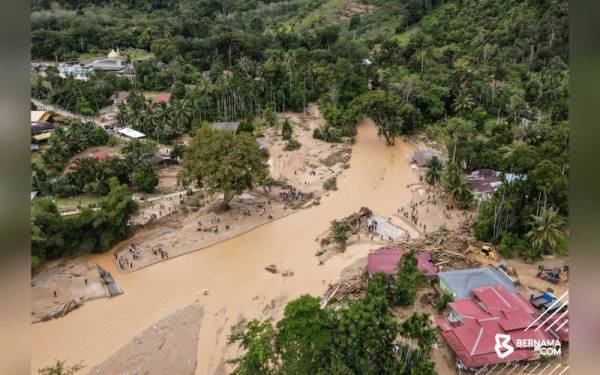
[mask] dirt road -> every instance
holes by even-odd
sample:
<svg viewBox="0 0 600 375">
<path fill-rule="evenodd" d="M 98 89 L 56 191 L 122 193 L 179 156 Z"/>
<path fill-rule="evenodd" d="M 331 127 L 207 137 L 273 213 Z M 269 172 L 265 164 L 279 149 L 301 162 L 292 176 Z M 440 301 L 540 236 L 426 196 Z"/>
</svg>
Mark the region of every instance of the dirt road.
<svg viewBox="0 0 600 375">
<path fill-rule="evenodd" d="M 408 158 L 412 148 L 399 139 L 394 147 L 386 147 L 384 141 L 378 139 L 373 124 L 362 124 L 358 129 L 357 141 L 353 148 L 350 166 L 338 179 L 338 190 L 323 198 L 320 205 L 270 223 L 235 238 L 197 252 L 127 274 L 116 272 L 111 254 L 89 257 L 88 261 L 96 262 L 114 275 L 125 294 L 112 299 L 92 301 L 63 318 L 32 326 L 32 370 L 51 364 L 56 358 L 76 362 L 81 360 L 91 368 L 107 359 L 132 338 L 175 311 L 198 301 L 205 311 L 197 350 L 198 366 L 195 374 L 225 373 L 228 368 L 223 361 L 237 353 L 237 349 L 225 343 L 232 327 L 241 320 L 268 316 L 279 317 L 286 302 L 305 293 L 320 295 L 328 283 L 337 279 L 343 269 L 371 249 L 366 246 L 356 246 L 320 266 L 314 254 L 318 246 L 314 239 L 327 228 L 331 220 L 343 217 L 365 206 L 384 216 L 391 216 L 400 207 L 409 203 L 411 195 L 407 185 L 418 181 L 417 175 L 410 167 Z M 294 271 L 292 278 L 266 272 L 263 267 L 275 263 L 280 268 Z"/>
</svg>

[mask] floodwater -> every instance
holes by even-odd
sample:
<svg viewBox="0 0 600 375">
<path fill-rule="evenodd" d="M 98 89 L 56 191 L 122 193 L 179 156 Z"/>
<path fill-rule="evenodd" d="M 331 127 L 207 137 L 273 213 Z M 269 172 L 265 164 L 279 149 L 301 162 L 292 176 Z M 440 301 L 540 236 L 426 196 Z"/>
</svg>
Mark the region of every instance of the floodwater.
<svg viewBox="0 0 600 375">
<path fill-rule="evenodd" d="M 131 339 L 176 310 L 198 301 L 204 308 L 205 312 L 200 331 L 197 374 L 223 373 L 228 368 L 223 361 L 236 354 L 236 347 L 226 345 L 230 328 L 241 320 L 271 316 L 279 318 L 285 302 L 306 293 L 318 296 L 325 290 L 327 283 L 337 280 L 343 268 L 365 255 L 369 249 L 362 245 L 354 247 L 319 266 L 315 254 L 318 247 L 317 236 L 326 230 L 331 220 L 341 218 L 365 206 L 382 216 L 389 217 L 401 206 L 410 202 L 410 193 L 405 185 L 419 181 L 417 175 L 411 170 L 408 158 L 413 148 L 398 138 L 395 146 L 389 147 L 379 139 L 373 123 L 363 123 L 358 128 L 357 141 L 353 148 L 350 168 L 338 178 L 338 190 L 323 198 L 321 204 L 267 224 L 235 238 L 194 253 L 172 259 L 129 274 L 121 274 L 115 269 L 111 253 L 89 258 L 111 272 L 126 294 L 114 298 L 91 301 L 63 318 L 32 325 L 32 370 L 51 364 L 56 358 L 73 363 L 81 360 L 89 369 L 102 362 Z M 265 271 L 263 267 L 275 263 L 280 270 L 293 270 L 294 276 L 286 277 Z"/>
</svg>

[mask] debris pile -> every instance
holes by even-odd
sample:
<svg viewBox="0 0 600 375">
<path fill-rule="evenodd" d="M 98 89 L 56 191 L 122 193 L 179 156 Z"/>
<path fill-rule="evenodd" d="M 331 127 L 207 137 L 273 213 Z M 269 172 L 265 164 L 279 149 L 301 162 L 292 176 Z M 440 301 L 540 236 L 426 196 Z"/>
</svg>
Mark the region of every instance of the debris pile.
<svg viewBox="0 0 600 375">
<path fill-rule="evenodd" d="M 456 229 L 452 231 L 446 229 L 442 229 L 428 234 L 423 238 L 409 241 L 409 245 L 427 249 L 431 252 L 431 257 L 432 261 L 439 271 L 457 270 L 462 269 L 477 268 L 482 266 L 482 262 L 472 255 L 468 250 L 472 246 L 476 247 L 480 243 L 474 239 L 471 234 L 471 221 L 467 219 L 462 221 Z"/>
<path fill-rule="evenodd" d="M 363 295 L 367 282 L 367 277 L 366 273 L 360 273 L 340 280 L 332 284 L 331 283 L 321 299 L 321 307 L 323 308 L 332 302 L 341 300 L 345 297 L 360 297 Z"/>
<path fill-rule="evenodd" d="M 51 314 L 45 316 L 41 318 L 41 321 L 45 321 L 53 319 L 60 318 L 64 316 L 70 312 L 82 306 L 82 303 L 77 302 L 75 299 L 71 299 L 71 300 L 62 305 L 58 310 Z"/>
<path fill-rule="evenodd" d="M 359 211 L 352 214 L 340 220 L 340 222 L 347 224 L 349 228 L 349 234 L 355 235 L 360 232 L 368 233 L 368 219 L 372 216 L 372 212 L 369 208 L 361 207 Z M 336 242 L 334 236 L 335 235 L 332 229 L 330 228 L 315 240 L 320 241 L 320 248 L 315 255 L 320 256 L 326 253 L 332 254 L 341 251 L 345 250 L 345 245 Z"/>
</svg>

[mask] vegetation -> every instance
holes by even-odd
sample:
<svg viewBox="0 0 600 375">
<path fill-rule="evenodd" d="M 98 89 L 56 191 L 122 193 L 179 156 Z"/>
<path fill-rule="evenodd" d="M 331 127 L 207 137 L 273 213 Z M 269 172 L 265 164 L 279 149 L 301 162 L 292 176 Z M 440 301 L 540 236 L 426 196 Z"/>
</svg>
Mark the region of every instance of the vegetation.
<svg viewBox="0 0 600 375">
<path fill-rule="evenodd" d="M 461 170 L 455 163 L 448 163 L 443 171 L 442 180 L 442 187 L 449 198 L 461 209 L 469 208 L 472 202 L 472 194 L 468 185 L 466 182 Z"/>
<path fill-rule="evenodd" d="M 352 374 L 356 373 L 373 374 L 413 374 L 416 369 L 423 367 L 430 368 L 429 374 L 435 374 L 433 364 L 429 361 L 434 330 L 429 326 L 427 315 L 415 315 L 400 325 L 395 322 L 390 313 L 385 299 L 372 295 L 367 295 L 364 299 L 351 302 L 348 306 L 337 309 L 321 309 L 318 299 L 305 295 L 287 304 L 283 319 L 274 326 L 271 321 L 251 321 L 240 330 L 231 334 L 229 338 L 230 342 L 238 342 L 244 351 L 241 356 L 231 361 L 235 366 L 234 374 Z M 398 343 L 397 338 L 400 334 L 417 342 L 420 351 L 407 350 L 405 356 L 399 355 L 397 348 Z M 369 281 L 368 289 L 376 289 L 370 284 L 377 283 L 378 279 L 374 278 Z"/>
<path fill-rule="evenodd" d="M 34 163 L 32 167 L 32 189 L 44 196 L 73 197 L 83 194 L 102 196 L 107 195 L 110 189 L 109 183 L 112 178 L 116 178 L 120 182 L 145 193 L 151 193 L 158 184 L 158 178 L 155 172 L 155 167 L 151 164 L 150 159 L 157 151 L 157 146 L 154 142 L 134 140 L 127 143 L 122 150 L 123 157 L 113 156 L 103 160 L 97 160 L 92 157 L 82 157 L 74 161 L 68 171 L 64 173 L 57 172 L 56 168 L 47 168 L 47 164 L 58 166 L 57 154 L 49 155 L 48 153 L 58 149 L 71 147 L 77 149 L 82 146 L 77 146 L 77 138 L 73 139 L 69 136 L 72 132 L 77 137 L 86 137 L 84 133 L 70 126 L 67 133 L 60 132 L 53 134 L 51 146 L 43 155 L 44 165 L 38 165 Z M 88 129 L 100 129 L 102 136 L 108 137 L 100 127 L 92 126 Z M 89 142 L 91 138 L 82 138 Z"/>
<path fill-rule="evenodd" d="M 543 208 L 539 216 L 533 215 L 533 226 L 526 236 L 530 240 L 533 245 L 543 250 L 547 253 L 554 253 L 560 240 L 564 237 L 562 230 L 564 223 L 563 219 L 557 215 L 557 211 L 551 208 Z"/>
<path fill-rule="evenodd" d="M 349 224 L 343 221 L 333 220 L 330 225 L 334 240 L 337 244 L 339 248 L 345 248 L 347 240 L 349 239 L 349 235 L 351 228 Z"/>
<path fill-rule="evenodd" d="M 203 188 L 210 194 L 224 193 L 223 206 L 228 207 L 229 202 L 237 195 L 248 189 L 264 183 L 268 175 L 267 155 L 259 149 L 255 140 L 246 133 L 234 134 L 229 132 L 212 130 L 208 126 L 204 126 L 199 129 L 185 152 L 182 167 L 180 174 L 180 179 L 185 186 L 194 183 Z"/>
<path fill-rule="evenodd" d="M 35 200 L 32 207 L 31 224 L 32 266 L 36 266 L 47 260 L 55 259 L 60 257 L 102 252 L 107 250 L 115 243 L 126 238 L 129 233 L 129 219 L 137 211 L 137 205 L 132 199 L 131 194 L 126 185 L 121 184 L 114 178 L 109 181 L 110 192 L 101 202 L 98 210 L 84 207 L 79 215 L 68 217 L 61 216 L 56 206 L 49 198 L 43 197 Z"/>
<path fill-rule="evenodd" d="M 427 170 L 425 175 L 425 179 L 427 183 L 434 186 L 438 184 L 440 181 L 441 176 L 442 164 L 440 160 L 437 156 L 433 156 L 429 161 L 427 165 Z"/>
<path fill-rule="evenodd" d="M 394 301 L 396 305 L 405 306 L 413 305 L 416 299 L 417 292 L 419 285 L 423 283 L 424 277 L 422 273 L 417 268 L 416 250 L 412 249 L 410 251 L 403 255 L 397 269 L 395 284 L 393 290 Z"/>
<path fill-rule="evenodd" d="M 69 365 L 64 361 L 57 360 L 55 364 L 38 370 L 38 374 L 43 375 L 72 375 L 76 373 L 85 367 L 81 364 Z"/>
<path fill-rule="evenodd" d="M 46 100 L 50 103 L 85 116 L 92 116 L 98 113 L 101 108 L 111 105 L 113 102 L 111 98 L 114 93 L 123 90 L 128 90 L 131 86 L 131 82 L 125 78 L 101 71 L 95 71 L 89 76 L 87 81 L 78 80 L 71 76 L 64 78 L 60 77 L 57 68 L 53 66 L 48 66 L 45 71 L 46 76 L 42 79 L 39 75 L 33 75 L 32 80 L 32 96 L 36 98 Z"/>
<path fill-rule="evenodd" d="M 44 151 L 42 158 L 44 165 L 47 169 L 46 173 L 51 173 L 61 172 L 70 158 L 77 153 L 82 151 L 89 147 L 105 145 L 109 142 L 109 136 L 103 129 L 90 122 L 85 122 L 74 121 L 64 126 L 59 126 L 53 131 L 52 135 L 49 139 L 48 149 Z"/>
</svg>

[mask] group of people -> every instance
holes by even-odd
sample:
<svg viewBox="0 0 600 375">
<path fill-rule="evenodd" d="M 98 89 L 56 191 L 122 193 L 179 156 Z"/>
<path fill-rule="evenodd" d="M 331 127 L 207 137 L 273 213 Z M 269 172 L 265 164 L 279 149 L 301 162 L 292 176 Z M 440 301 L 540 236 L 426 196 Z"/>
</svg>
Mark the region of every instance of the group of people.
<svg viewBox="0 0 600 375">
<path fill-rule="evenodd" d="M 131 270 L 133 267 L 133 262 L 129 260 L 129 258 L 125 256 L 118 256 L 118 254 L 116 252 L 114 255 L 118 262 L 119 266 L 121 270 L 125 269 L 129 267 Z"/>
<path fill-rule="evenodd" d="M 293 187 L 292 188 L 285 190 L 281 191 L 280 193 L 280 197 L 285 200 L 291 201 L 296 200 L 301 200 L 305 195 L 305 194 Z"/>
<path fill-rule="evenodd" d="M 161 260 L 168 259 L 168 252 L 162 249 L 162 247 L 153 247 L 152 250 L 153 255 L 156 256 L 160 255 L 161 256 Z"/>
<path fill-rule="evenodd" d="M 368 225 L 368 230 L 371 231 L 375 231 L 377 230 L 378 222 L 376 220 L 372 220 L 371 224 Z"/>
</svg>

